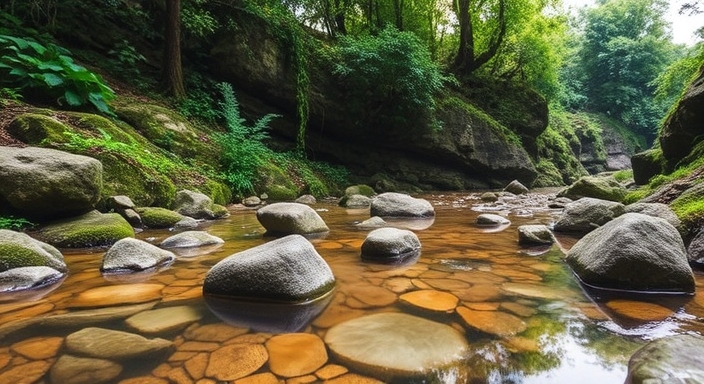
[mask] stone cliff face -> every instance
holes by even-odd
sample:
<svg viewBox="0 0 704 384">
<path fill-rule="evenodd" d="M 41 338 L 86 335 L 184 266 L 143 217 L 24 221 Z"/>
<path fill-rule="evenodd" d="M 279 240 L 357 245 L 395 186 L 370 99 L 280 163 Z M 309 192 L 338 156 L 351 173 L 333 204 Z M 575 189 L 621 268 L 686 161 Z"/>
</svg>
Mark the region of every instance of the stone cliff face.
<svg viewBox="0 0 704 384">
<path fill-rule="evenodd" d="M 349 112 L 341 89 L 336 78 L 325 68 L 309 69 L 311 84 L 309 96 L 310 108 L 306 140 L 307 150 L 317 158 L 342 163 L 364 182 L 375 184 L 382 190 L 387 182 L 418 186 L 424 189 L 437 189 L 448 190 L 501 187 L 515 178 L 529 186 L 537 174 L 530 157 L 523 146 L 503 133 L 506 129 L 457 95 L 444 96 L 433 118 L 440 128 L 432 128 L 430 121 L 413 121 L 402 127 L 377 126 L 373 124 L 359 125 L 359 120 Z M 246 27 L 229 36 L 222 36 L 211 52 L 211 68 L 222 80 L 230 82 L 256 100 L 249 104 L 267 112 L 276 111 L 292 118 L 296 116 L 296 73 L 290 56 L 263 22 L 258 23 L 250 19 L 243 22 Z M 296 134 L 296 124 L 287 121 L 271 124 L 275 134 L 292 140 Z"/>
<path fill-rule="evenodd" d="M 679 102 L 675 110 L 667 119 L 664 124 L 659 137 L 659 141 L 665 158 L 673 164 L 688 155 L 694 147 L 696 139 L 704 133 L 704 124 L 701 123 L 704 119 L 704 64 L 699 70 L 698 75 L 694 81 L 689 85 L 685 93 Z"/>
</svg>

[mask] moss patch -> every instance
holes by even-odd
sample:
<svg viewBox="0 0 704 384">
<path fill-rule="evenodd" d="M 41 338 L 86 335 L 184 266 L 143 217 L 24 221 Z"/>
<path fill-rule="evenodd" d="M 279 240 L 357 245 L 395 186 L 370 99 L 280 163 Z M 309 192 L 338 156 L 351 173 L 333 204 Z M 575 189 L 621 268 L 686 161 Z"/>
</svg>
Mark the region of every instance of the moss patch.
<svg viewBox="0 0 704 384">
<path fill-rule="evenodd" d="M 28 144 L 37 145 L 46 145 L 50 143 L 58 143 L 66 140 L 64 133 L 71 130 L 68 127 L 54 118 L 37 113 L 28 113 L 16 117 L 8 127 L 7 130 L 13 137 Z"/>
<path fill-rule="evenodd" d="M 15 268 L 34 266 L 45 266 L 54 267 L 53 263 L 48 262 L 46 257 L 32 250 L 17 244 L 7 243 L 0 243 L 0 272 Z"/>
<path fill-rule="evenodd" d="M 63 220 L 52 223 L 41 229 L 38 235 L 42 240 L 57 247 L 68 248 L 78 248 L 100 246 L 108 246 L 123 238 L 130 237 L 134 237 L 134 231 L 130 224 L 117 213 L 102 214 L 96 211 L 93 211 L 86 214 L 73 218 Z"/>
<path fill-rule="evenodd" d="M 168 209 L 156 207 L 138 207 L 136 210 L 140 215 L 145 226 L 149 228 L 170 228 L 183 219 L 184 216 L 178 213 Z"/>
</svg>

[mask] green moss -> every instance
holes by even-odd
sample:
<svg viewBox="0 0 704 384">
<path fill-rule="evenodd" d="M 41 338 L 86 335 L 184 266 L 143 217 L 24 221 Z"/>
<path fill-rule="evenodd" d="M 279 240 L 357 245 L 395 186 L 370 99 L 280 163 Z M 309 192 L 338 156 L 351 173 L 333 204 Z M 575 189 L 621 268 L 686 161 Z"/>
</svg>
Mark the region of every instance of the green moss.
<svg viewBox="0 0 704 384">
<path fill-rule="evenodd" d="M 617 181 L 622 182 L 627 181 L 633 179 L 633 171 L 632 169 L 629 169 L 625 170 L 621 170 L 614 173 L 613 176 Z"/>
<path fill-rule="evenodd" d="M 140 215 L 145 226 L 149 228 L 170 228 L 183 219 L 183 215 L 168 209 L 157 207 L 138 207 L 136 210 Z"/>
<path fill-rule="evenodd" d="M 66 248 L 78 248 L 110 245 L 123 238 L 134 237 L 134 230 L 126 220 L 116 213 L 101 214 L 95 210 L 84 215 L 55 222 L 41 229 L 38 235 L 42 240 L 57 247 Z"/>
<path fill-rule="evenodd" d="M 631 191 L 627 193 L 623 200 L 623 204 L 627 204 L 625 205 L 631 204 L 637 202 L 641 200 L 650 194 L 650 189 L 646 187 L 643 187 L 638 189 Z"/>
<path fill-rule="evenodd" d="M 293 183 L 285 171 L 279 166 L 273 163 L 268 163 L 261 166 L 258 170 L 258 179 L 255 183 L 255 189 L 260 192 L 266 192 L 272 200 L 284 201 L 293 200 L 299 195 L 300 187 Z"/>
<path fill-rule="evenodd" d="M 266 191 L 268 195 L 270 200 L 277 201 L 291 201 L 295 199 L 298 195 L 297 191 L 288 187 L 284 185 L 270 185 Z"/>
<path fill-rule="evenodd" d="M 153 171 L 146 169 L 135 163 L 133 159 L 124 157 L 123 155 L 103 152 L 93 155 L 102 162 L 104 171 L 104 183 L 101 195 L 103 199 L 116 195 L 125 195 L 129 197 L 139 206 L 154 206 L 168 207 L 172 205 L 176 190 L 174 183 L 165 176 Z"/>
<path fill-rule="evenodd" d="M 489 115 L 480 109 L 456 96 L 451 95 L 447 95 L 438 101 L 438 109 L 442 111 L 447 111 L 453 109 L 457 109 L 465 112 L 474 119 L 480 120 L 488 125 L 500 137 L 509 143 L 520 146 L 521 144 L 521 140 L 519 136 L 508 128 L 497 121 Z"/>
<path fill-rule="evenodd" d="M 670 204 L 671 208 L 682 222 L 683 226 L 690 228 L 698 227 L 704 220 L 704 183 L 700 183 L 686 191 Z"/>
<path fill-rule="evenodd" d="M 200 192 L 207 195 L 212 199 L 214 203 L 222 205 L 229 204 L 232 200 L 232 192 L 228 186 L 221 182 L 209 179 L 202 184 L 198 186 L 190 186 L 186 188 L 188 189 L 201 191 Z"/>
<path fill-rule="evenodd" d="M 535 165 L 537 172 L 538 172 L 538 176 L 531 186 L 534 188 L 547 187 L 564 185 L 563 176 L 558 168 L 550 161 L 546 159 L 540 159 Z"/>
<path fill-rule="evenodd" d="M 542 168 L 539 173 L 543 171 L 550 172 L 544 176 L 538 176 L 538 179 L 543 179 L 545 184 L 550 180 L 554 180 L 554 171 L 557 169 L 561 176 L 561 183 L 552 185 L 561 185 L 570 184 L 582 177 L 588 175 L 588 173 L 575 154 L 575 149 L 579 151 L 581 145 L 577 136 L 571 126 L 569 120 L 564 114 L 554 113 L 551 117 L 550 124 L 536 140 L 536 144 L 538 148 L 538 166 Z M 546 165 L 545 162 L 553 163 L 553 167 Z"/>
<path fill-rule="evenodd" d="M 3 272 L 13 268 L 35 266 L 51 266 L 53 265 L 47 262 L 47 258 L 28 248 L 12 243 L 0 243 L 0 272 Z"/>
<path fill-rule="evenodd" d="M 66 125 L 51 117 L 36 113 L 28 113 L 17 116 L 7 128 L 7 131 L 15 138 L 28 144 L 39 145 L 64 142 L 66 140 L 64 132 L 71 131 Z"/>
<path fill-rule="evenodd" d="M 211 210 L 212 210 L 215 217 L 216 218 L 223 218 L 229 216 L 229 210 L 224 206 L 218 204 L 214 204 L 211 206 Z"/>
<path fill-rule="evenodd" d="M 346 196 L 359 195 L 363 195 L 369 197 L 376 195 L 376 193 L 373 188 L 367 185 L 363 184 L 359 184 L 357 185 L 351 186 L 345 189 L 344 195 Z"/>
</svg>

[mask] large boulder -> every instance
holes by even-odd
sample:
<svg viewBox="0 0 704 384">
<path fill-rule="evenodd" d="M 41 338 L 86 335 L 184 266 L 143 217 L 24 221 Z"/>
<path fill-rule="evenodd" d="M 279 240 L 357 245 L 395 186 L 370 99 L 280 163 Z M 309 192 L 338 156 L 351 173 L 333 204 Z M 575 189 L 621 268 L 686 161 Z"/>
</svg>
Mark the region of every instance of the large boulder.
<svg viewBox="0 0 704 384">
<path fill-rule="evenodd" d="M 11 269 L 23 267 L 44 266 L 49 267 L 62 272 L 67 272 L 67 267 L 63 255 L 54 247 L 50 245 L 34 239 L 26 234 L 3 229 L 0 229 L 0 273 Z"/>
<path fill-rule="evenodd" d="M 566 205 L 562 214 L 554 226 L 555 232 L 562 232 L 587 233 L 621 215 L 625 212 L 625 206 L 621 203 L 586 197 L 575 201 Z"/>
<path fill-rule="evenodd" d="M 165 208 L 157 207 L 140 207 L 135 210 L 140 216 L 144 226 L 155 229 L 164 228 L 171 228 L 181 221 L 185 216 L 177 212 Z"/>
<path fill-rule="evenodd" d="M 434 217 L 435 213 L 434 209 L 430 203 L 425 199 L 415 198 L 405 194 L 390 192 L 377 195 L 371 202 L 370 211 L 371 216 L 388 217 L 425 218 Z"/>
<path fill-rule="evenodd" d="M 672 163 L 675 163 L 689 154 L 694 147 L 695 139 L 704 134 L 704 126 L 700 123 L 704 118 L 704 64 L 700 68 L 697 76 L 688 87 L 672 113 L 668 116 L 661 130 L 659 137 L 659 141 L 664 157 Z"/>
<path fill-rule="evenodd" d="M 651 178 L 664 172 L 664 160 L 661 149 L 650 149 L 645 151 L 634 154 L 631 158 L 631 166 L 635 183 L 639 185 L 643 185 L 647 184 Z"/>
<path fill-rule="evenodd" d="M 583 237 L 569 251 L 566 258 L 567 262 L 582 281 L 588 285 L 601 288 L 637 291 L 689 293 L 694 292 L 695 284 L 691 268 L 688 263 L 687 257 L 682 239 L 677 229 L 663 219 L 637 213 L 626 213 L 596 229 Z"/>
<path fill-rule="evenodd" d="M 329 231 L 329 229 L 323 220 L 314 209 L 307 205 L 298 203 L 287 203 L 284 202 L 267 205 L 257 210 L 256 215 L 257 219 L 268 232 L 280 234 L 315 234 Z"/>
<path fill-rule="evenodd" d="M 702 351 L 704 351 L 704 336 L 691 334 L 679 334 L 681 335 L 668 336 L 651 342 L 642 347 L 631 356 L 628 366 L 628 375 L 625 383 L 632 384 L 643 384 L 658 383 L 679 384 L 700 383 L 704 382 L 704 359 L 702 359 Z"/>
<path fill-rule="evenodd" d="M 400 229 L 388 227 L 389 228 L 381 228 L 371 231 L 364 240 L 361 247 L 361 256 L 363 259 L 381 262 L 394 262 L 402 260 L 418 255 L 421 247 L 421 243 L 416 234 L 409 230 Z"/>
<path fill-rule="evenodd" d="M 704 229 L 700 229 L 698 233 L 694 237 L 691 241 L 687 249 L 688 258 L 690 263 L 701 266 L 700 267 L 704 266 Z"/>
<path fill-rule="evenodd" d="M 39 218 L 52 218 L 68 216 L 84 213 L 94 208 L 99 199 L 102 186 L 102 165 L 98 160 L 85 156 L 71 154 L 56 150 L 31 147 L 21 148 L 1 146 L 0 151 L 0 206 L 7 207 L 10 211 L 26 217 Z"/>
<path fill-rule="evenodd" d="M 667 204 L 659 203 L 651 203 L 639 202 L 625 206 L 625 213 L 640 213 L 655 217 L 662 218 L 678 229 L 682 222 Z"/>
<path fill-rule="evenodd" d="M 238 298 L 292 302 L 304 302 L 323 296 L 335 286 L 335 279 L 329 266 L 308 240 L 299 235 L 290 235 L 232 255 L 215 264 L 206 275 L 202 288 L 205 294 Z"/>
<path fill-rule="evenodd" d="M 214 245 L 223 244 L 224 240 L 216 236 L 211 235 L 204 231 L 186 231 L 171 236 L 163 240 L 160 244 L 161 247 L 168 248 L 183 248 L 200 247 L 208 245 Z"/>
<path fill-rule="evenodd" d="M 116 213 L 111 213 L 103 214 L 97 211 L 92 211 L 83 215 L 54 222 L 42 228 L 37 233 L 37 237 L 44 241 L 57 247 L 66 248 L 77 248 L 101 246 L 109 246 L 121 239 L 129 237 L 134 237 L 134 229 L 123 217 Z"/>
<path fill-rule="evenodd" d="M 197 219 L 215 219 L 216 215 L 213 209 L 213 202 L 211 198 L 205 194 L 188 190 L 182 190 L 177 192 L 174 203 L 173 210 L 179 214 Z"/>
<path fill-rule="evenodd" d="M 518 234 L 518 241 L 519 245 L 546 245 L 553 244 L 555 241 L 553 234 L 547 226 L 543 225 L 522 225 L 517 228 Z"/>
<path fill-rule="evenodd" d="M 524 194 L 529 192 L 529 189 L 517 180 L 512 180 L 504 189 L 504 191 L 512 193 L 517 195 Z"/>
<path fill-rule="evenodd" d="M 589 197 L 598 199 L 621 202 L 625 197 L 628 191 L 620 183 L 610 176 L 586 176 L 581 178 L 571 185 L 558 193 L 557 197 L 566 197 L 575 200 L 585 197 Z"/>
<path fill-rule="evenodd" d="M 124 238 L 113 244 L 103 257 L 101 271 L 109 273 L 136 272 L 154 268 L 172 263 L 176 258 L 173 253 L 162 249 L 144 241 L 132 238 Z"/>
<path fill-rule="evenodd" d="M 23 267 L 15 268 L 0 272 L 0 292 L 9 292 L 33 289 L 53 284 L 61 280 L 66 274 L 50 267 L 42 266 L 31 266 L 29 267 Z"/>
</svg>

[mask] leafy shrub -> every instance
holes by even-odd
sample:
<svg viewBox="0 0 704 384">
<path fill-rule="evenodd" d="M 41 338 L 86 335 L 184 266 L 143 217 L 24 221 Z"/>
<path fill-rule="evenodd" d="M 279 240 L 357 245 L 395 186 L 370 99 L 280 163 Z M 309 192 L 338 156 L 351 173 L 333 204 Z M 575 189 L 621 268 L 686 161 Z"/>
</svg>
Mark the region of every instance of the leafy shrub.
<svg viewBox="0 0 704 384">
<path fill-rule="evenodd" d="M 341 79 L 345 88 L 349 102 L 349 111 L 352 116 L 359 116 L 359 125 L 390 126 L 399 127 L 409 122 L 417 121 L 418 117 L 428 116 L 435 109 L 434 94 L 442 88 L 445 79 L 422 42 L 411 32 L 400 32 L 392 27 L 388 27 L 376 36 L 349 37 L 341 36 L 338 48 L 333 53 L 333 73 Z"/>
<path fill-rule="evenodd" d="M 258 167 L 266 162 L 272 155 L 271 150 L 264 145 L 263 141 L 268 138 L 267 128 L 271 120 L 280 116 L 275 114 L 268 114 L 261 118 L 253 125 L 247 125 L 245 119 L 241 117 L 238 103 L 231 85 L 226 83 L 220 83 L 216 86 L 221 92 L 223 99 L 219 104 L 228 129 L 228 133 L 214 133 L 214 141 L 219 144 L 222 150 L 220 161 L 223 168 L 225 180 L 231 185 L 236 194 L 253 193 L 254 189 L 252 182 L 256 175 Z"/>
<path fill-rule="evenodd" d="M 115 98 L 114 93 L 103 81 L 99 76 L 74 62 L 68 50 L 53 44 L 43 45 L 29 38 L 21 38 L 5 35 L 0 35 L 0 86 L 11 88 L 17 88 L 23 91 L 50 96 L 61 105 L 65 103 L 73 107 L 78 107 L 90 104 L 102 113 L 112 114 L 107 102 Z"/>
<path fill-rule="evenodd" d="M 0 216 L 0 229 L 6 229 L 13 230 L 17 231 L 34 225 L 33 223 L 23 218 L 19 218 L 12 216 Z"/>
</svg>

